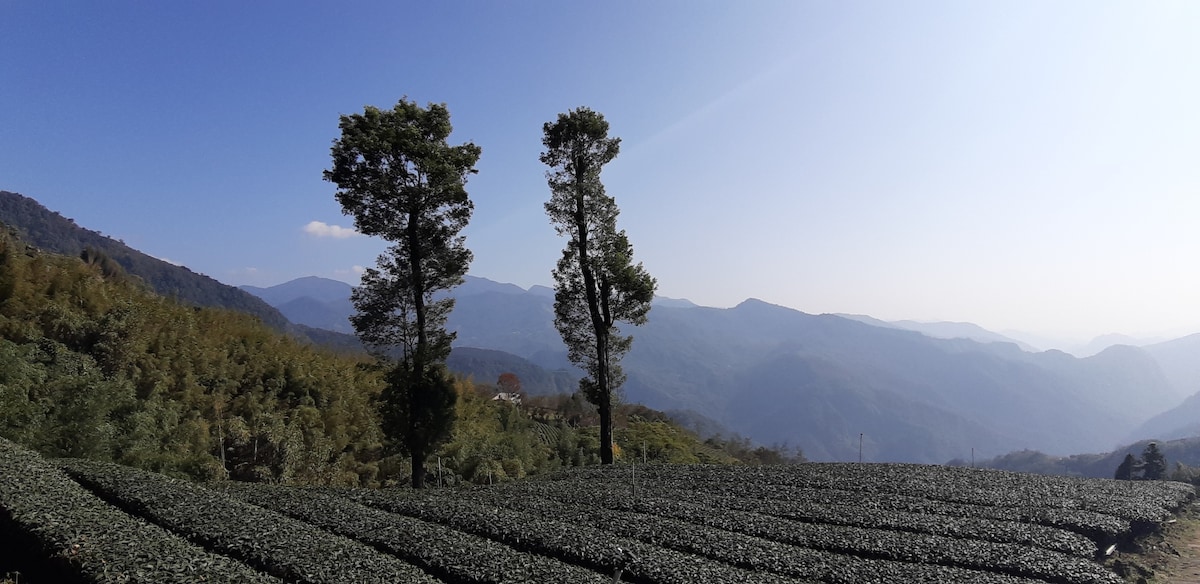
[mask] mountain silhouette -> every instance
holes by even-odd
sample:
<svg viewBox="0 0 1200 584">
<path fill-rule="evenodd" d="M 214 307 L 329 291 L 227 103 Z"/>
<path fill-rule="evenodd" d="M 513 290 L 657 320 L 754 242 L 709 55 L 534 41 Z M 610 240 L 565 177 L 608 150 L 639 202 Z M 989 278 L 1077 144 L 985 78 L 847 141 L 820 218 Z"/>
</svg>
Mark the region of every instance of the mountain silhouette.
<svg viewBox="0 0 1200 584">
<path fill-rule="evenodd" d="M 14 192 L 0 191 L 0 222 L 16 230 L 22 240 L 44 250 L 63 255 L 78 257 L 88 248 L 95 250 L 117 262 L 127 273 L 138 277 L 158 294 L 199 306 L 225 308 L 252 314 L 276 330 L 295 332 L 288 320 L 275 308 L 255 295 L 220 282 L 212 278 L 150 256 L 97 232 L 76 225 L 74 221 L 46 208 L 33 199 Z"/>
</svg>

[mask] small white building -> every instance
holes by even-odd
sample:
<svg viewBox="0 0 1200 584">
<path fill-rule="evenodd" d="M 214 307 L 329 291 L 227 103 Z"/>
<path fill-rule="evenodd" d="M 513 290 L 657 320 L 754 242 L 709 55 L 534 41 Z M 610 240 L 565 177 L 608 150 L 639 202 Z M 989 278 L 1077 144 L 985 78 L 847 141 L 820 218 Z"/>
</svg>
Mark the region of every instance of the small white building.
<svg viewBox="0 0 1200 584">
<path fill-rule="evenodd" d="M 492 401 L 505 401 L 518 406 L 521 405 L 521 397 L 519 393 L 498 392 L 492 399 Z"/>
</svg>

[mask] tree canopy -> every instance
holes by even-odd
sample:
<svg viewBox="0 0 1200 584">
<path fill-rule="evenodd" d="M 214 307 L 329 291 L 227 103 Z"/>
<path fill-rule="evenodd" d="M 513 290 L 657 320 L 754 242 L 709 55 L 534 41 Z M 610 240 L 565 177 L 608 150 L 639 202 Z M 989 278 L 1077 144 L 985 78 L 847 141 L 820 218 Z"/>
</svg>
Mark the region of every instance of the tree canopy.
<svg viewBox="0 0 1200 584">
<path fill-rule="evenodd" d="M 385 430 L 395 446 L 411 455 L 413 487 L 423 486 L 425 460 L 439 444 L 449 438 L 454 412 L 454 393 L 443 364 L 449 353 L 454 334 L 445 330 L 445 319 L 453 307 L 453 298 L 434 299 L 434 293 L 460 285 L 472 258 L 461 232 L 471 217 L 473 205 L 464 186 L 482 151 L 470 142 L 452 147 L 447 141 L 452 130 L 448 111 L 444 104 L 429 104 L 426 108 L 402 98 L 391 110 L 382 110 L 368 105 L 362 114 L 340 116 L 341 137 L 332 146 L 332 168 L 324 172 L 324 179 L 337 184 L 336 198 L 361 233 L 381 237 L 392 244 L 377 260 L 377 267 L 366 270 L 352 297 L 357 313 L 350 320 L 362 340 L 380 359 L 392 362 L 385 399 Z"/>
<path fill-rule="evenodd" d="M 1127 453 L 1124 459 L 1115 472 L 1114 478 L 1117 480 L 1133 480 L 1135 472 L 1139 469 L 1140 465 L 1132 453 Z"/>
<path fill-rule="evenodd" d="M 569 241 L 553 273 L 555 284 L 555 325 L 568 349 L 568 358 L 586 372 L 579 387 L 599 411 L 601 460 L 606 464 L 613 463 L 611 414 L 614 391 L 624 382 L 618 360 L 631 348 L 632 336 L 619 334 L 617 322 L 639 325 L 645 322 L 657 284 L 640 263 L 633 264 L 632 247 L 624 231 L 617 231 L 616 220 L 619 212 L 614 198 L 606 194 L 599 177 L 603 167 L 618 155 L 620 139 L 608 137 L 609 124 L 602 115 L 587 108 L 582 107 L 558 116 L 557 121 L 544 125 L 542 162 L 551 168 L 545 173 L 552 195 L 544 207 L 557 233 Z"/>
<path fill-rule="evenodd" d="M 1146 480 L 1162 480 L 1166 479 L 1167 469 L 1167 464 L 1164 456 L 1158 446 L 1156 442 L 1150 442 L 1144 450 L 1142 457 L 1142 478 Z"/>
</svg>

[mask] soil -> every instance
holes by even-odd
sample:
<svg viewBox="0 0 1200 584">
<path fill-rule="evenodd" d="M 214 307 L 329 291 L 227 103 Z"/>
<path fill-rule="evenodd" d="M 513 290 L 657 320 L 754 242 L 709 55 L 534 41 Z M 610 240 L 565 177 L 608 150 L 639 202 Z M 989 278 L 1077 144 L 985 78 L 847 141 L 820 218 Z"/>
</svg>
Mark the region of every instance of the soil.
<svg viewBox="0 0 1200 584">
<path fill-rule="evenodd" d="M 1108 562 L 1111 568 L 1131 583 L 1160 584 L 1200 584 L 1200 503 L 1193 503 L 1178 515 L 1174 523 L 1167 524 L 1161 533 L 1148 536 L 1137 542 L 1133 549 L 1119 551 Z"/>
</svg>

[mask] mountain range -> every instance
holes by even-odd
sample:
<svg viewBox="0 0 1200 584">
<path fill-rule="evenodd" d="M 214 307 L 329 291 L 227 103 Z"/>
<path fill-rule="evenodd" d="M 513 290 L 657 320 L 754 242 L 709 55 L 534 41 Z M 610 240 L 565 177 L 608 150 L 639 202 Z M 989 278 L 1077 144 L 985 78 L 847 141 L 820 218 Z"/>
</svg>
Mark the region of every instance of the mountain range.
<svg viewBox="0 0 1200 584">
<path fill-rule="evenodd" d="M 812 460 L 857 460 L 879 461 L 942 462 L 975 454 L 981 459 L 1027 449 L 1055 455 L 1100 451 L 1141 439 L 1183 437 L 1200 432 L 1200 334 L 1138 348 L 1116 345 L 1083 359 L 1055 350 L 1039 352 L 968 323 L 887 323 L 862 316 L 814 315 L 752 299 L 728 309 L 701 307 L 684 300 L 657 299 L 646 324 L 633 330 L 634 347 L 622 364 L 628 376 L 623 399 L 670 412 L 707 428 L 726 428 L 761 443 L 797 446 Z M 21 195 L 0 190 L 0 220 L 33 246 L 77 257 L 87 248 L 104 254 L 159 293 L 192 304 L 223 307 L 252 313 L 272 326 L 329 346 L 356 351 L 358 341 L 348 333 L 350 285 L 320 278 L 303 278 L 280 286 L 238 289 L 154 258 L 78 225 Z M 516 372 L 530 392 L 571 391 L 579 378 L 553 325 L 553 291 L 544 287 L 524 288 L 470 276 L 452 292 L 458 301 L 447 326 L 458 334 L 450 366 L 486 382 L 505 372 Z"/>
<path fill-rule="evenodd" d="M 972 449 L 982 458 L 1025 448 L 1058 454 L 1093 451 L 1136 439 L 1189 433 L 1187 406 L 1200 411 L 1200 397 L 1187 398 L 1200 389 L 1200 336 L 1141 348 L 1117 345 L 1082 360 L 1057 350 L 1040 352 L 969 323 L 889 323 L 863 316 L 813 315 L 751 299 L 729 309 L 701 307 L 682 300 L 657 299 L 646 324 L 636 329 L 633 349 L 622 363 L 629 377 L 623 389 L 626 400 L 714 422 L 762 443 L 798 445 L 813 460 L 856 460 L 861 436 L 865 460 L 939 462 L 969 456 Z M 570 389 L 577 375 L 553 326 L 553 292 L 544 287 L 525 288 L 469 276 L 453 293 L 457 301 L 447 326 L 458 334 L 451 366 L 488 381 L 504 368 L 521 368 L 537 392 Z M 318 326 L 342 309 L 337 319 L 346 323 L 349 284 L 316 278 L 304 278 L 272 288 L 243 288 L 259 295 L 299 323 Z M 292 309 L 312 305 L 311 313 Z"/>
</svg>

